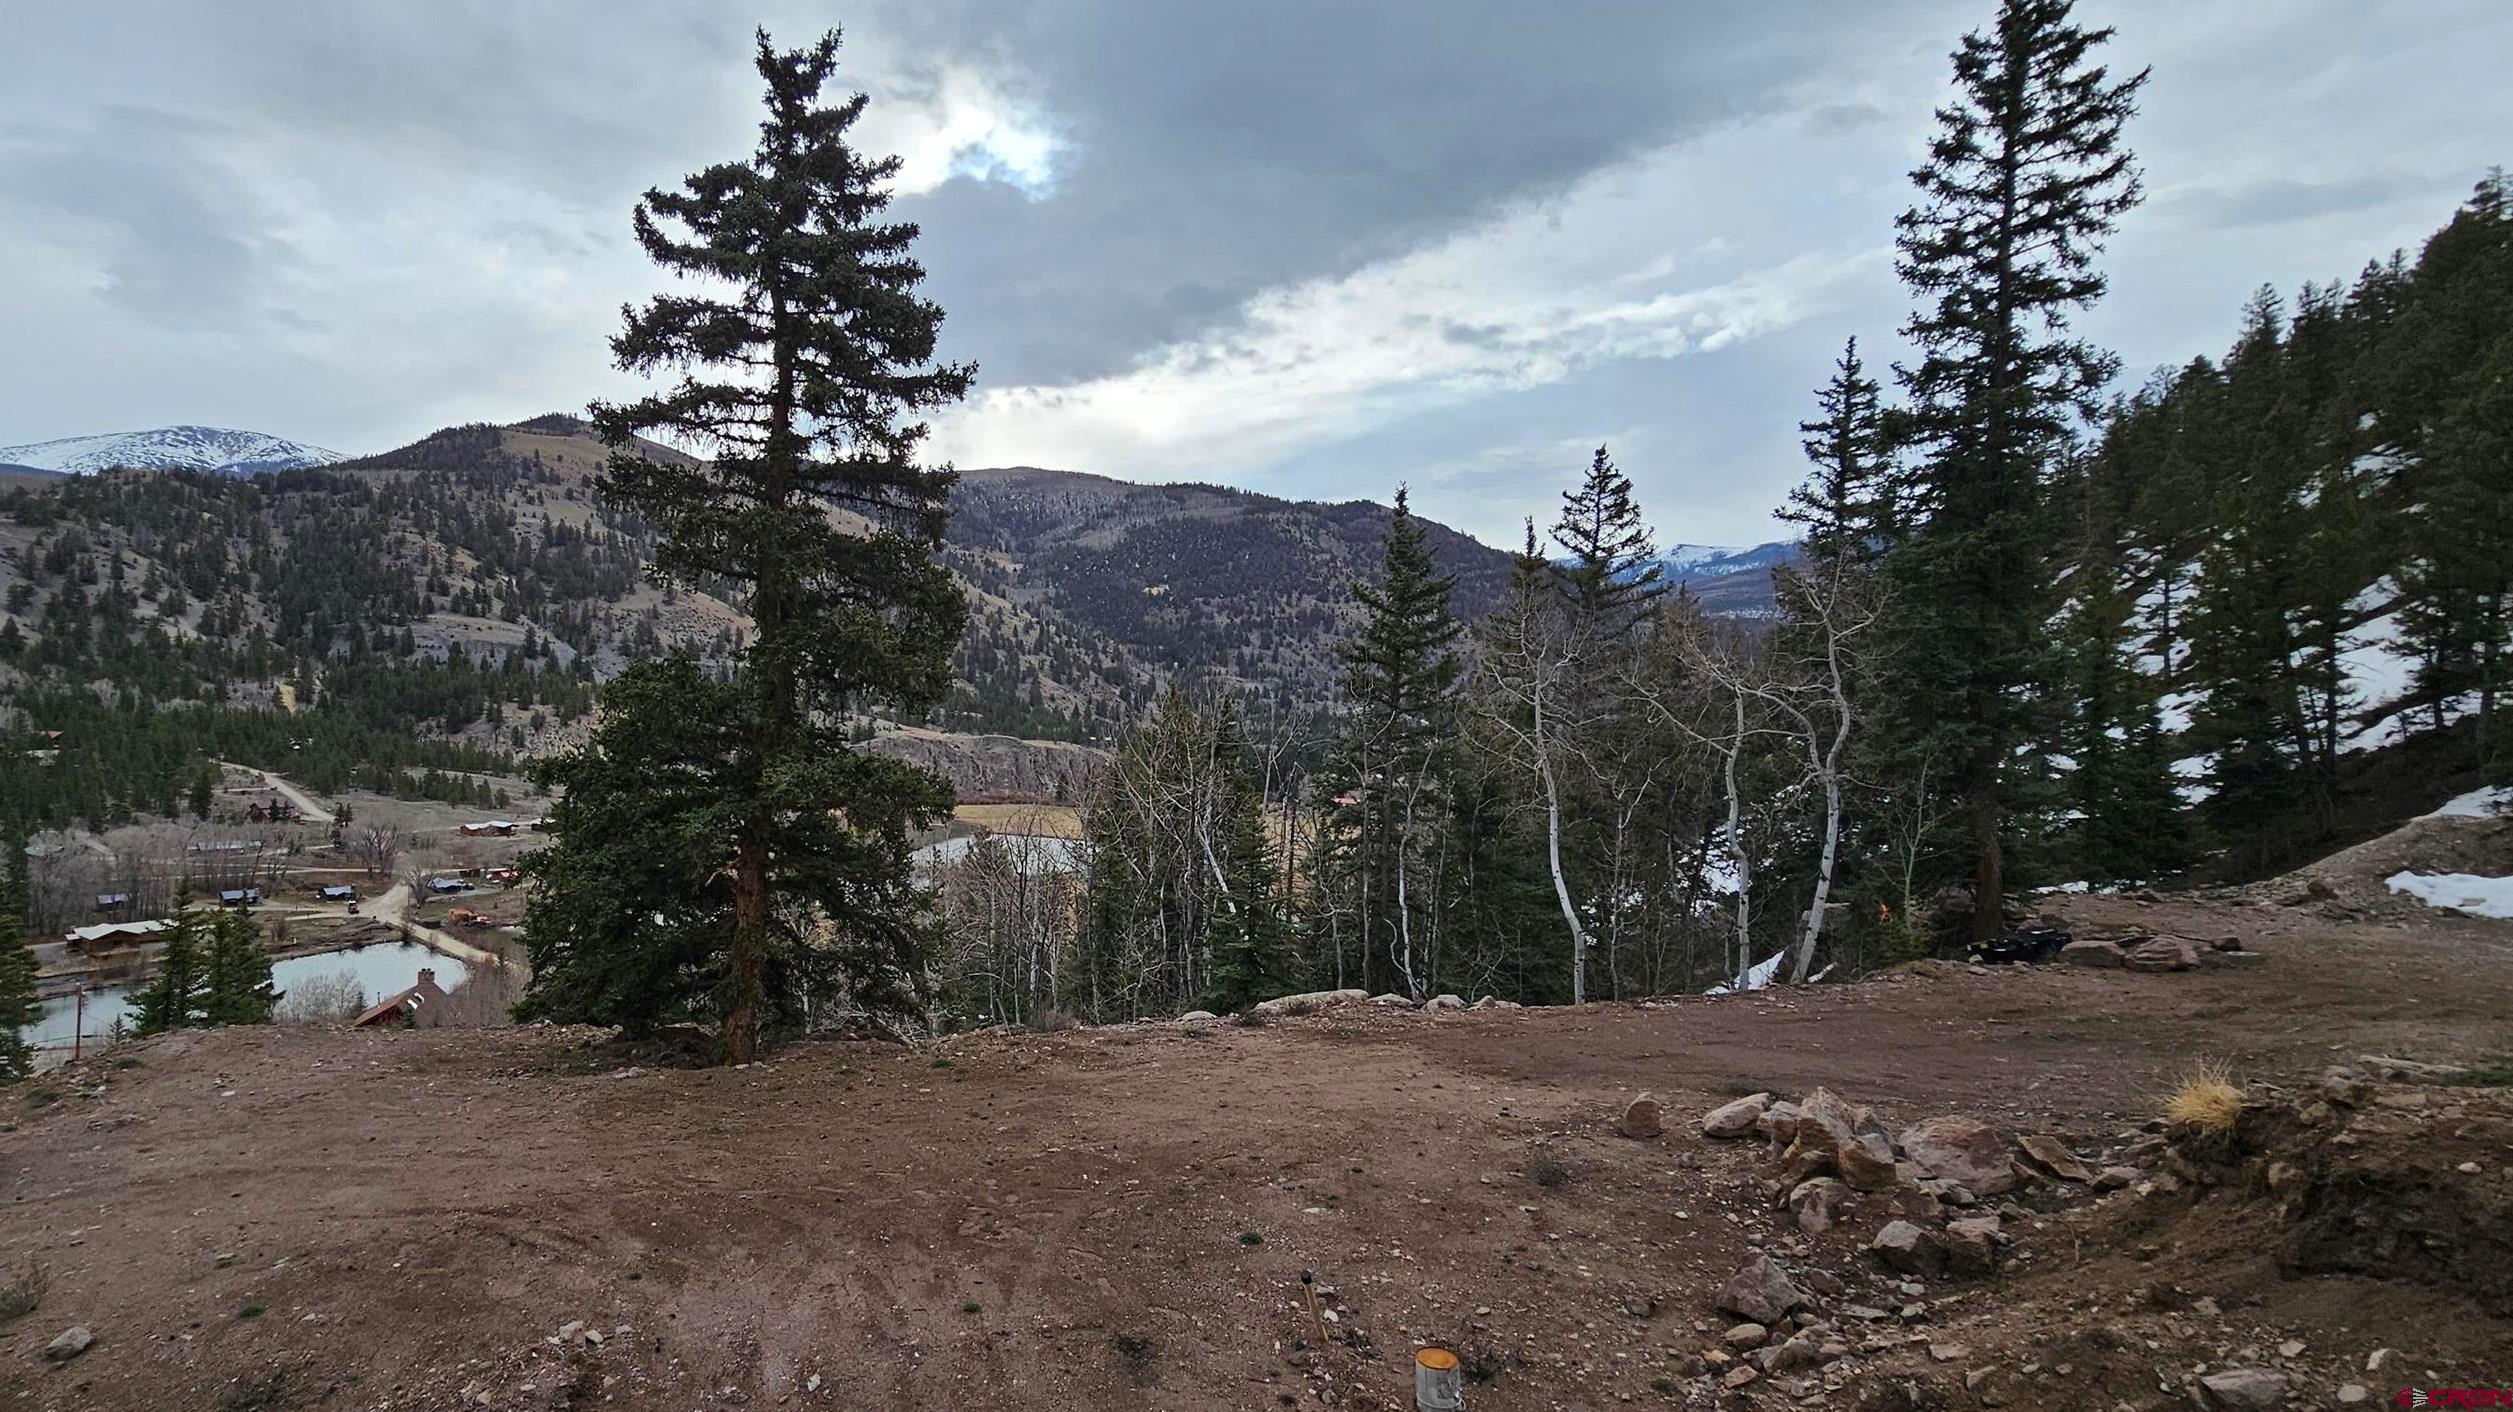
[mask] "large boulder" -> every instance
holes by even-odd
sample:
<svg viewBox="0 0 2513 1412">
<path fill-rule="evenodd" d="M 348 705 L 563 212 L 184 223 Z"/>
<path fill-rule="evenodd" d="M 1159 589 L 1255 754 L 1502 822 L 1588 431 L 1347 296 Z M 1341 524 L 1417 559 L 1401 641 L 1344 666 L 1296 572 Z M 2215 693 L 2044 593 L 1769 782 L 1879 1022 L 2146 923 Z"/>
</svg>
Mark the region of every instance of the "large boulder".
<svg viewBox="0 0 2513 1412">
<path fill-rule="evenodd" d="M 1902 1150 L 1937 1178 L 1960 1185 L 1976 1197 L 1995 1196 L 2011 1190 L 2018 1184 L 2009 1155 L 2011 1140 L 2006 1133 L 1981 1120 L 1963 1115 L 1942 1115 L 1911 1125 L 1901 1135 Z"/>
<path fill-rule="evenodd" d="M 1945 1249 L 1931 1232 L 1904 1220 L 1896 1220 L 1885 1225 L 1872 1240 L 1869 1249 L 1888 1268 L 1904 1274 L 1931 1276 L 1943 1273 L 1947 1260 Z"/>
<path fill-rule="evenodd" d="M 1854 1201 L 1854 1193 L 1846 1183 L 1831 1177 L 1816 1177 L 1800 1183 L 1787 1195 L 1788 1206 L 1798 1228 L 1809 1234 L 1820 1234 L 1836 1224 L 1844 1209 Z"/>
<path fill-rule="evenodd" d="M 1260 1002 L 1253 1007 L 1257 1011 L 1272 1017 L 1301 1015 L 1341 1005 L 1357 1003 L 1368 999 L 1368 992 L 1358 989 L 1344 989 L 1291 994 Z"/>
<path fill-rule="evenodd" d="M 1711 1111 L 1701 1119 L 1701 1130 L 1705 1136 L 1720 1139 L 1745 1137 L 1753 1133 L 1760 1118 L 1771 1105 L 1772 1097 L 1769 1093 L 1756 1093 L 1735 1100 Z"/>
<path fill-rule="evenodd" d="M 1736 1272 L 1717 1295 L 1717 1308 L 1746 1320 L 1769 1327 L 1794 1310 L 1811 1305 L 1811 1299 L 1768 1254 L 1756 1252 Z"/>
<path fill-rule="evenodd" d="M 1663 1127 L 1662 1108 L 1652 1093 L 1642 1092 L 1628 1103 L 1617 1123 L 1617 1131 L 1624 1137 L 1638 1139 L 1654 1139 L 1661 1134 Z"/>
<path fill-rule="evenodd" d="M 2110 940 L 2095 938 L 2084 938 L 2067 943 L 2060 949 L 2059 956 L 2062 962 L 2070 965 L 2095 968 L 2118 969 L 2123 965 L 2125 954 L 2119 946 Z"/>
<path fill-rule="evenodd" d="M 2126 953 L 2123 962 L 2125 969 L 2140 972 L 2174 972 L 2194 969 L 2200 964 L 2196 944 L 2184 938 L 2159 936 L 2142 943 Z"/>
</svg>

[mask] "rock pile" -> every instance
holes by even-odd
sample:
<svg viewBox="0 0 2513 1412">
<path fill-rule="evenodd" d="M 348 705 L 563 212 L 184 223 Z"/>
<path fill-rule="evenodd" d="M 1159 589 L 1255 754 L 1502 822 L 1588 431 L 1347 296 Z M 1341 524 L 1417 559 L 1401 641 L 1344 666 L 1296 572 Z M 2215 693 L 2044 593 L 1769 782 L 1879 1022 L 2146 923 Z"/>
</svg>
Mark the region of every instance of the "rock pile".
<svg viewBox="0 0 2513 1412">
<path fill-rule="evenodd" d="M 2062 962 L 2077 966 L 2154 973 L 2190 971 L 2205 965 L 2237 965 L 2257 961 L 2259 953 L 2244 951 L 2237 936 L 2198 938 L 2156 933 L 2144 927 L 2132 924 L 2082 933 L 2057 952 Z"/>
</svg>

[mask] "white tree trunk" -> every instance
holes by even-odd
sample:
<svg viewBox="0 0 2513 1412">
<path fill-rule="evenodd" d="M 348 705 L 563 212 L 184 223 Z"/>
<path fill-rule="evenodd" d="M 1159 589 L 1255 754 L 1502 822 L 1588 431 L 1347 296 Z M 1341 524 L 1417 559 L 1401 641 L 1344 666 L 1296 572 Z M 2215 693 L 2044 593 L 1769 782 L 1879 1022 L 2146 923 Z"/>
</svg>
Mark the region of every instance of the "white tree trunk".
<svg viewBox="0 0 2513 1412">
<path fill-rule="evenodd" d="M 1558 902 L 1571 937 L 1571 974 L 1574 1006 L 1585 1003 L 1584 962 L 1588 941 L 1567 885 L 1561 854 L 1562 820 L 1559 794 L 1546 743 L 1541 690 L 1534 694 L 1533 734 L 1532 741 L 1538 771 L 1546 796 L 1549 864 Z"/>
</svg>

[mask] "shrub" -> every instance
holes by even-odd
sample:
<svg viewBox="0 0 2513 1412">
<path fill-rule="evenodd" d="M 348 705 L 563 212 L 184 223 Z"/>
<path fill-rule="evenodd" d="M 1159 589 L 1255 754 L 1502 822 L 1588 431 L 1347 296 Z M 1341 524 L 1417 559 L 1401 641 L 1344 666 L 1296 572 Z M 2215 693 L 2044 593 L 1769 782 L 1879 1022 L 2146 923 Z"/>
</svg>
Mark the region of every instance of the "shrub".
<svg viewBox="0 0 2513 1412">
<path fill-rule="evenodd" d="M 354 1019 L 367 1008 L 367 997 L 354 972 L 345 969 L 293 984 L 272 1011 L 274 1023 L 313 1025 L 340 1025 Z"/>
<path fill-rule="evenodd" d="M 2232 1082 L 2230 1072 L 2220 1065 L 2208 1063 L 2199 1066 L 2183 1079 L 2165 1105 L 2164 1116 L 2172 1122 L 2206 1134 L 2222 1134 L 2232 1132 L 2245 1106 L 2241 1091 Z"/>
</svg>

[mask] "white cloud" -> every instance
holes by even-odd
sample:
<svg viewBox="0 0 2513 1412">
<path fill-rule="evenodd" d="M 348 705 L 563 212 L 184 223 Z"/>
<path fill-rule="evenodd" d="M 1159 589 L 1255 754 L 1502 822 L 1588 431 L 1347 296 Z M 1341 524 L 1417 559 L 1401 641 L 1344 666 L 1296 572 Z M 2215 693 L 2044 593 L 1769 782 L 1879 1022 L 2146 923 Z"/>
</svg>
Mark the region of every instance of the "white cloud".
<svg viewBox="0 0 2513 1412">
<path fill-rule="evenodd" d="M 963 465 L 1028 463 L 1147 478 L 1238 472 L 1423 411 L 1493 393 L 1554 384 L 1607 361 L 1670 358 L 1717 349 L 1785 327 L 1842 302 L 1852 287 L 1880 278 L 1884 256 L 1876 246 L 1826 250 L 1734 235 L 1776 229 L 1783 214 L 1749 207 L 1697 212 L 1689 192 L 1727 187 L 1721 175 L 1781 132 L 1738 129 L 1711 149 L 1673 146 L 1602 170 L 1548 199 L 1523 205 L 1435 244 L 1343 275 L 1270 290 L 1247 302 L 1229 324 L 1151 352 L 1127 372 L 1073 385 L 988 388 L 937 423 L 937 447 Z"/>
<path fill-rule="evenodd" d="M 858 137 L 866 151 L 898 153 L 903 165 L 894 187 L 903 194 L 923 194 L 956 177 L 1003 182 L 1037 199 L 1052 193 L 1058 164 L 1066 145 L 1041 110 L 1011 95 L 1000 81 L 973 69 L 948 65 L 929 77 L 882 82 L 862 121 Z"/>
</svg>

